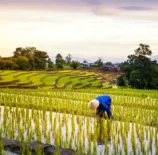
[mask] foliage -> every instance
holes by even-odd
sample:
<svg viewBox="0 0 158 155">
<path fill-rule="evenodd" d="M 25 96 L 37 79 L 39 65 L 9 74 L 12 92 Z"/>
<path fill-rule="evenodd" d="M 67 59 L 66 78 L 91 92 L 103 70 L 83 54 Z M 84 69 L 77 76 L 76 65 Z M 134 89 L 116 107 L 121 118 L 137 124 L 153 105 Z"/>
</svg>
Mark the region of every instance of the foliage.
<svg viewBox="0 0 158 155">
<path fill-rule="evenodd" d="M 68 54 L 65 59 L 66 64 L 70 65 L 71 61 L 71 54 Z"/>
<path fill-rule="evenodd" d="M 100 57 L 94 64 L 98 66 L 96 67 L 100 67 L 103 66 L 103 61 Z"/>
<path fill-rule="evenodd" d="M 83 63 L 88 63 L 88 61 L 84 60 Z"/>
<path fill-rule="evenodd" d="M 150 48 L 149 45 L 141 44 L 140 43 L 140 47 L 135 50 L 135 54 L 134 55 L 130 55 L 128 56 L 128 60 L 120 64 L 121 69 L 125 74 L 126 79 L 127 79 L 130 86 L 133 87 L 141 89 L 158 89 L 158 63 L 155 61 L 150 61 L 152 60 L 148 57 L 146 56 L 150 56 L 152 53 L 152 51 L 148 48 Z"/>
<path fill-rule="evenodd" d="M 16 63 L 15 65 L 15 62 L 10 59 L 6 59 L 0 58 L 0 69 L 5 70 L 11 70 L 19 68 L 18 67 Z"/>
<path fill-rule="evenodd" d="M 52 60 L 51 60 L 49 57 L 47 62 L 48 64 L 48 69 L 53 69 L 54 68 L 54 64 Z"/>
<path fill-rule="evenodd" d="M 14 60 L 17 65 L 19 70 L 28 70 L 30 66 L 29 62 L 27 57 L 23 56 L 18 56 L 18 57 L 14 59 Z"/>
<path fill-rule="evenodd" d="M 46 52 L 44 51 L 37 50 L 35 47 L 25 47 L 27 48 L 18 47 L 13 53 L 13 61 L 17 64 L 18 68 L 18 69 L 23 70 L 32 70 L 37 69 L 35 70 L 39 70 L 43 69 L 42 70 L 46 68 L 46 64 L 48 56 Z"/>
<path fill-rule="evenodd" d="M 57 69 L 63 69 L 64 60 L 63 59 L 62 55 L 58 53 L 56 56 L 56 65 Z"/>
<path fill-rule="evenodd" d="M 142 55 L 143 56 L 148 56 L 152 55 L 152 51 L 150 50 L 150 46 L 145 44 L 139 44 L 139 49 L 138 47 L 135 51 L 135 55 L 138 56 Z"/>
<path fill-rule="evenodd" d="M 117 83 L 119 86 L 124 86 L 125 85 L 124 76 L 120 76 L 119 78 L 118 76 Z"/>
<path fill-rule="evenodd" d="M 48 56 L 46 52 L 42 51 L 38 51 L 38 50 L 34 52 L 34 57 L 35 69 L 43 69 L 43 71 L 46 67 L 47 60 Z"/>
<path fill-rule="evenodd" d="M 63 67 L 64 67 L 62 63 L 57 63 L 56 65 L 57 69 L 63 69 Z"/>
<path fill-rule="evenodd" d="M 107 62 L 104 64 L 108 65 L 112 65 L 112 62 Z"/>
<path fill-rule="evenodd" d="M 72 61 L 70 66 L 74 69 L 77 69 L 79 67 L 80 63 L 77 61 Z"/>
</svg>

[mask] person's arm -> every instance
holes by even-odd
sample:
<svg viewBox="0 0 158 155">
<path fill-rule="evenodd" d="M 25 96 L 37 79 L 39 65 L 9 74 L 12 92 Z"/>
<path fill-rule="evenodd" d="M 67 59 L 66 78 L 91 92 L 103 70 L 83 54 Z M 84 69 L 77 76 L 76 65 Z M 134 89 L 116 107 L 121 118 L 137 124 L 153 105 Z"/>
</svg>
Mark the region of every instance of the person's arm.
<svg viewBox="0 0 158 155">
<path fill-rule="evenodd" d="M 112 116 L 111 108 L 110 110 L 108 107 L 107 112 L 109 120 Z"/>
<path fill-rule="evenodd" d="M 96 111 L 96 115 L 99 115 L 99 109 L 97 107 Z"/>
<path fill-rule="evenodd" d="M 102 117 L 104 117 L 105 113 L 106 112 L 101 111 L 101 109 L 96 109 L 96 115 Z"/>
</svg>

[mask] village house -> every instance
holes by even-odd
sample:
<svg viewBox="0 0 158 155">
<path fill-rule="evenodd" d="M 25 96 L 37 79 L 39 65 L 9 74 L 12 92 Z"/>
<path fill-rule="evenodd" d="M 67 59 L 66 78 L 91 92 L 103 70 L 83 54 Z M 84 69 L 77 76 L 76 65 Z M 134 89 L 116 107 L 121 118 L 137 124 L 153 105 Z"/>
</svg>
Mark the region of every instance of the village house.
<svg viewBox="0 0 158 155">
<path fill-rule="evenodd" d="M 114 64 L 110 65 L 104 64 L 102 68 L 105 70 L 109 71 L 120 72 L 120 68 L 118 64 Z"/>
<path fill-rule="evenodd" d="M 80 67 L 84 69 L 90 69 L 93 65 L 93 63 L 80 63 Z"/>
</svg>

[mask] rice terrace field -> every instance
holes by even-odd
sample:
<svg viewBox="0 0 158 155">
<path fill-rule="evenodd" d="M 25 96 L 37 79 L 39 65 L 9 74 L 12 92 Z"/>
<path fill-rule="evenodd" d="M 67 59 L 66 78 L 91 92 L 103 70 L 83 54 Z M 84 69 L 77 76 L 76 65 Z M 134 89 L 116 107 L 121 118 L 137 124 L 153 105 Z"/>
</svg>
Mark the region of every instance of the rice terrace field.
<svg viewBox="0 0 158 155">
<path fill-rule="evenodd" d="M 68 70 L 62 71 L 45 72 L 35 71 L 0 71 L 0 88 L 39 88 L 43 87 L 48 88 L 60 88 L 69 89 L 74 88 L 72 89 L 78 88 L 76 89 L 87 88 L 103 88 L 111 86 L 110 83 L 112 82 L 112 78 L 116 78 L 120 75 L 119 74 L 109 73 L 101 73 L 90 71 L 83 71 L 75 70 L 77 71 Z"/>
<path fill-rule="evenodd" d="M 116 87 L 116 84 L 112 84 L 112 79 L 118 77 L 119 75 L 115 73 L 106 73 L 87 71 L 76 70 L 76 71 L 67 70 L 61 71 L 52 71 L 48 72 L 44 71 L 0 71 L 0 154 L 15 154 L 30 155 L 34 154 L 41 155 L 108 155 L 158 155 L 158 90 L 142 90 Z M 92 114 L 96 111 L 89 110 L 87 105 L 90 100 L 102 94 L 107 94 L 111 96 L 112 100 L 112 107 L 113 119 L 98 118 Z"/>
</svg>

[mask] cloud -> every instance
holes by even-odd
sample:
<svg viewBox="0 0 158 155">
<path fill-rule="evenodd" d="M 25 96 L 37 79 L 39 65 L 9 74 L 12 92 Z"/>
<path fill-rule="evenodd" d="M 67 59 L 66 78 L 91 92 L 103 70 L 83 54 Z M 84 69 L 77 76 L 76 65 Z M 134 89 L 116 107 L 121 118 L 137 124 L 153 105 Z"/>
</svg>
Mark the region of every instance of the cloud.
<svg viewBox="0 0 158 155">
<path fill-rule="evenodd" d="M 122 6 L 124 7 L 120 7 L 119 9 L 124 10 L 135 11 L 139 11 L 152 10 L 152 8 L 147 7 L 143 6 L 145 7 L 137 6 Z"/>
<path fill-rule="evenodd" d="M 95 15 L 106 16 L 116 16 L 117 15 L 118 17 L 119 13 L 118 10 L 106 7 L 100 6 L 94 6 L 90 8 L 92 9 L 91 10 Z"/>
<path fill-rule="evenodd" d="M 93 6 L 99 6 L 115 8 L 116 7 L 120 7 L 124 5 L 126 6 L 121 8 L 127 10 L 141 10 L 148 9 L 148 7 L 157 5 L 158 3 L 158 1 L 156 0 L 131 0 L 115 0 L 111 1 L 107 0 L 0 0 L 0 6 L 6 5 L 15 6 L 23 6 L 21 7 L 28 6 L 40 6 L 44 8 L 44 7 L 57 6 L 61 7 L 65 6 L 66 7 L 88 7 L 86 8 Z M 147 7 L 147 8 L 145 7 L 146 5 Z M 140 6 L 142 7 L 139 7 Z"/>
<path fill-rule="evenodd" d="M 120 18 L 125 19 L 148 20 L 152 20 L 156 21 L 158 18 L 157 12 L 158 8 L 158 0 L 128 0 L 115 0 L 111 1 L 107 0 L 26 0 L 0 0 L 0 13 L 2 9 L 4 12 L 9 12 L 9 10 L 15 9 L 24 11 L 26 10 L 41 11 L 45 12 L 43 13 L 44 15 L 46 11 L 50 13 L 52 12 L 63 13 L 63 12 L 70 13 L 73 17 L 73 13 L 90 14 L 92 14 L 96 16 L 103 16 Z M 55 22 L 57 21 L 52 21 L 52 17 L 46 17 L 40 16 L 39 19 L 35 18 L 34 21 L 38 20 L 41 21 Z M 17 16 L 13 17 L 11 14 L 12 18 L 17 18 L 15 17 Z M 27 20 L 31 20 L 33 19 L 29 19 Z M 59 21 L 57 22 L 60 22 L 60 18 Z M 23 21 L 23 19 L 20 20 Z"/>
</svg>

